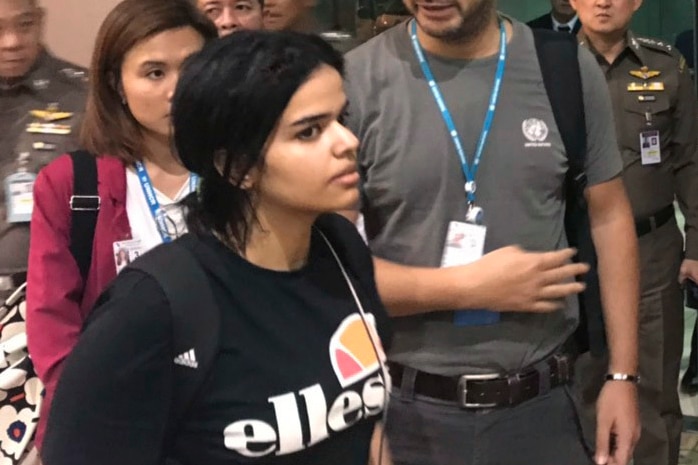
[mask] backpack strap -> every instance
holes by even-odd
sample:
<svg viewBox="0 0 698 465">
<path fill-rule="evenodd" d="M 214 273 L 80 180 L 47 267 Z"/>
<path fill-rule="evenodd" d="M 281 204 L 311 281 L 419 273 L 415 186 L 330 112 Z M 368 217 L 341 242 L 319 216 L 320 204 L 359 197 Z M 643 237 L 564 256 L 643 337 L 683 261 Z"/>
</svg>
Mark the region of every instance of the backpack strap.
<svg viewBox="0 0 698 465">
<path fill-rule="evenodd" d="M 582 195 L 586 184 L 585 164 L 586 158 L 586 124 L 582 82 L 578 58 L 579 47 L 574 36 L 536 28 L 533 32 L 537 54 L 541 69 L 544 83 L 568 158 L 569 167 L 568 178 L 575 186 L 578 193 Z"/>
<path fill-rule="evenodd" d="M 130 265 L 148 274 L 159 283 L 170 305 L 172 320 L 173 398 L 168 427 L 168 440 L 173 441 L 178 428 L 208 376 L 218 352 L 220 324 L 220 313 L 207 276 L 199 261 L 195 256 L 195 244 L 192 236 L 185 236 L 172 243 L 157 247 Z"/>
<path fill-rule="evenodd" d="M 98 176 L 96 158 L 88 152 L 81 150 L 69 153 L 73 164 L 73 194 L 70 199 L 71 216 L 70 250 L 78 265 L 83 281 L 87 279 L 91 263 L 94 238 L 97 220 L 101 202 L 98 192 Z"/>
<path fill-rule="evenodd" d="M 587 183 L 585 168 L 587 145 L 585 111 L 582 82 L 578 59 L 579 46 L 573 36 L 545 30 L 533 30 L 535 44 L 545 86 L 567 155 L 569 167 L 567 175 L 565 190 L 566 199 L 565 228 L 569 244 L 578 249 L 576 260 L 590 264 L 590 270 L 583 278 L 587 288 L 579 297 L 579 326 L 573 341 L 576 351 L 583 352 L 590 350 L 593 355 L 600 356 L 607 352 L 607 344 L 601 300 L 596 253 L 592 238 L 587 206 L 584 194 Z"/>
</svg>

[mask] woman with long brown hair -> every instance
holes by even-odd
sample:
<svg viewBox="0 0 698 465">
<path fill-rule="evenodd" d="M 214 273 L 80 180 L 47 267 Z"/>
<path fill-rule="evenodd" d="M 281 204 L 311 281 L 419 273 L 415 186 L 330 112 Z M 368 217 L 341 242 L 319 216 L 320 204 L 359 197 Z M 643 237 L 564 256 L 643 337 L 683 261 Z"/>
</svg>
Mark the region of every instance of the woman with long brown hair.
<svg viewBox="0 0 698 465">
<path fill-rule="evenodd" d="M 27 317 L 28 345 L 36 370 L 47 389 L 37 436 L 37 444 L 41 443 L 45 421 L 64 360 L 76 343 L 82 327 L 98 296 L 117 274 L 116 251 L 125 250 L 132 259 L 161 243 L 170 241 L 185 232 L 186 228 L 178 202 L 195 189 L 197 178 L 182 165 L 172 150 L 170 108 L 181 65 L 190 55 L 200 50 L 206 41 L 216 37 L 216 28 L 187 0 L 125 0 L 113 9 L 102 24 L 97 39 L 91 65 L 88 102 L 81 134 L 81 146 L 96 157 L 99 213 L 97 217 L 89 271 L 84 278 L 71 251 L 71 198 L 73 194 L 73 165 L 68 155 L 60 157 L 43 169 L 35 183 L 28 278 Z"/>
</svg>

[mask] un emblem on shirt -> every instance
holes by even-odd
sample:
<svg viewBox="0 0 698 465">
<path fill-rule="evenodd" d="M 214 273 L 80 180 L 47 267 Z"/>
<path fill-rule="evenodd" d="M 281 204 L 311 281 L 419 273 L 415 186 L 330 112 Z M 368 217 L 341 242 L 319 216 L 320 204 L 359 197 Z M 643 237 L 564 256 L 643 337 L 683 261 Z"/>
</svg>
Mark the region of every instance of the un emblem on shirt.
<svg viewBox="0 0 698 465">
<path fill-rule="evenodd" d="M 535 118 L 528 118 L 522 124 L 522 130 L 525 137 L 529 142 L 525 144 L 525 147 L 550 147 L 551 145 L 547 140 L 549 133 L 549 129 L 546 123 L 542 120 Z"/>
</svg>

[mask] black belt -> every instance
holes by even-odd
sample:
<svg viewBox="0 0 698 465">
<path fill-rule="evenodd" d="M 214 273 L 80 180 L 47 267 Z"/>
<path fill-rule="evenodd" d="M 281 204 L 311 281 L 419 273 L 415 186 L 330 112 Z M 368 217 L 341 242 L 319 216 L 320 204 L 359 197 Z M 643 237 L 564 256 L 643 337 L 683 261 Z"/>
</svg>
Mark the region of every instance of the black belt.
<svg viewBox="0 0 698 465">
<path fill-rule="evenodd" d="M 417 371 L 414 383 L 414 393 L 428 397 L 458 403 L 461 407 L 470 409 L 485 408 L 511 407 L 527 401 L 547 392 L 551 389 L 569 383 L 572 377 L 573 365 L 571 358 L 565 355 L 554 355 L 538 365 L 517 373 L 507 375 L 495 374 L 444 376 Z M 390 361 L 389 366 L 393 384 L 396 388 L 401 385 L 406 367 Z"/>
<path fill-rule="evenodd" d="M 675 216 L 674 208 L 671 203 L 654 214 L 647 217 L 635 220 L 635 225 L 637 236 L 640 237 L 645 235 L 669 222 Z"/>
</svg>

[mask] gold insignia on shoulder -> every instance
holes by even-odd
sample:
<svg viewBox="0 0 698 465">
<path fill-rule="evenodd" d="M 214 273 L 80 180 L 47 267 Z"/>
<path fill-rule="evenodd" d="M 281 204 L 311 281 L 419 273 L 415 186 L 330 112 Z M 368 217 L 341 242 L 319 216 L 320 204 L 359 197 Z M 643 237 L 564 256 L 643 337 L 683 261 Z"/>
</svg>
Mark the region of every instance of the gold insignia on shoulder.
<svg viewBox="0 0 698 465">
<path fill-rule="evenodd" d="M 646 82 L 642 84 L 634 83 L 635 82 L 628 84 L 627 89 L 630 92 L 660 92 L 665 90 L 664 82 L 654 82 L 650 83 Z"/>
<path fill-rule="evenodd" d="M 644 80 L 648 80 L 656 77 L 661 75 L 661 71 L 655 70 L 649 70 L 649 67 L 644 66 L 639 70 L 633 70 L 629 71 L 629 74 L 634 77 Z"/>
<path fill-rule="evenodd" d="M 679 63 L 679 71 L 680 73 L 684 73 L 687 67 L 687 63 L 685 58 L 682 56 L 680 56 Z"/>
</svg>

